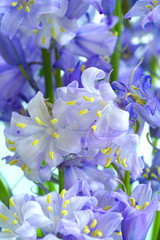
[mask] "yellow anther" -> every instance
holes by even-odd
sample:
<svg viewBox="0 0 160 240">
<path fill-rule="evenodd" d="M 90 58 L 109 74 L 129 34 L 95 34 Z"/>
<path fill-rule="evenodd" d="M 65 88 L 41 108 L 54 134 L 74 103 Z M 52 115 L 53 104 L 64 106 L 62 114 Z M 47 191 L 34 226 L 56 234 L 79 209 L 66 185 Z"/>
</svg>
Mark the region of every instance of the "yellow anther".
<svg viewBox="0 0 160 240">
<path fill-rule="evenodd" d="M 53 154 L 54 156 L 54 152 L 52 151 L 49 152 L 50 159 L 52 159 L 53 161 L 54 157 Z"/>
<path fill-rule="evenodd" d="M 51 203 L 51 194 L 50 194 L 48 195 L 47 196 L 47 203 Z"/>
<path fill-rule="evenodd" d="M 84 228 L 83 232 L 87 234 L 91 233 L 90 232 L 90 230 L 88 226 L 86 225 Z"/>
<path fill-rule="evenodd" d="M 14 140 L 12 143 L 11 139 L 7 139 L 7 143 L 11 145 L 15 144 Z"/>
<path fill-rule="evenodd" d="M 48 19 L 49 23 L 52 24 L 53 24 L 53 19 L 49 18 Z M 53 27 L 53 29 L 54 29 L 54 28 Z"/>
<path fill-rule="evenodd" d="M 150 5 L 146 5 L 146 8 L 151 8 L 152 11 L 154 8 L 154 7 Z"/>
<path fill-rule="evenodd" d="M 66 210 L 62 210 L 61 214 L 62 212 L 62 216 L 66 216 L 68 213 L 68 211 Z"/>
<path fill-rule="evenodd" d="M 17 2 L 12 2 L 11 4 L 14 8 L 17 4 Z"/>
<path fill-rule="evenodd" d="M 123 164 L 122 163 L 120 159 L 121 155 L 118 155 L 117 157 L 117 161 L 119 164 Z"/>
<path fill-rule="evenodd" d="M 33 0 L 31 1 L 30 2 L 31 5 L 35 3 L 35 1 Z"/>
<path fill-rule="evenodd" d="M 96 224 L 97 226 L 97 221 L 98 220 L 94 219 L 92 225 L 91 223 L 90 228 L 93 228 L 91 229 L 95 228 Z"/>
<path fill-rule="evenodd" d="M 158 1 L 156 0 L 154 0 L 153 3 L 156 7 L 158 5 Z"/>
<path fill-rule="evenodd" d="M 68 68 L 68 71 L 72 73 L 74 70 L 74 68 Z"/>
<path fill-rule="evenodd" d="M 136 90 L 139 90 L 139 88 L 133 85 L 131 87 Z"/>
<path fill-rule="evenodd" d="M 108 155 L 112 153 L 112 149 L 111 146 L 107 152 L 105 152 L 105 155 Z"/>
<path fill-rule="evenodd" d="M 83 96 L 83 99 L 87 101 L 93 102 L 94 101 L 94 97 L 92 97 L 88 98 L 87 96 Z"/>
<path fill-rule="evenodd" d="M 73 105 L 77 102 L 74 100 L 72 101 L 67 101 L 66 104 L 69 105 Z"/>
<path fill-rule="evenodd" d="M 160 174 L 160 167 L 157 167 L 158 173 L 159 176 Z"/>
<path fill-rule="evenodd" d="M 19 219 L 16 212 L 15 211 L 14 216 L 18 222 Z"/>
<path fill-rule="evenodd" d="M 110 147 L 105 148 L 107 149 L 102 149 L 101 152 L 105 154 L 107 152 L 110 150 Z"/>
<path fill-rule="evenodd" d="M 102 116 L 101 111 L 97 111 L 97 116 L 100 117 Z"/>
<path fill-rule="evenodd" d="M 26 124 L 21 123 L 17 123 L 16 126 L 17 127 L 25 128 L 26 126 Z"/>
<path fill-rule="evenodd" d="M 32 142 L 32 146 L 34 146 L 39 143 L 39 140 L 37 138 L 36 140 Z"/>
<path fill-rule="evenodd" d="M 16 147 L 9 147 L 10 152 L 11 151 L 15 151 L 16 149 Z"/>
<path fill-rule="evenodd" d="M 148 174 L 146 173 L 145 173 L 141 175 L 145 178 L 148 178 Z"/>
<path fill-rule="evenodd" d="M 137 101 L 136 99 L 136 103 L 137 103 L 143 106 L 147 103 L 146 102 L 142 100 L 138 99 Z"/>
<path fill-rule="evenodd" d="M 98 230 L 95 230 L 92 234 L 93 237 L 98 237 L 96 236 L 101 237 L 102 237 L 102 232 L 101 231 L 97 229 Z"/>
<path fill-rule="evenodd" d="M 141 206 L 139 205 L 138 204 L 135 208 L 138 210 L 141 210 Z"/>
<path fill-rule="evenodd" d="M 136 101 L 138 100 L 136 95 L 134 94 L 129 95 Z"/>
<path fill-rule="evenodd" d="M 60 26 L 60 30 L 63 32 L 66 32 L 66 30 L 62 28 L 64 27 Z"/>
<path fill-rule="evenodd" d="M 116 153 L 118 156 L 121 150 L 120 147 L 118 147 L 115 152 L 116 152 Z"/>
<path fill-rule="evenodd" d="M 132 207 L 136 206 L 135 205 L 135 199 L 134 198 L 130 198 L 129 200 L 131 204 Z"/>
<path fill-rule="evenodd" d="M 46 40 L 46 38 L 44 37 L 42 37 L 42 44 L 45 44 Z"/>
<path fill-rule="evenodd" d="M 127 168 L 126 159 L 125 157 L 122 161 L 122 165 L 126 168 Z"/>
<path fill-rule="evenodd" d="M 122 233 L 123 232 L 119 231 L 114 233 L 117 235 L 121 235 L 122 237 Z"/>
<path fill-rule="evenodd" d="M 149 168 L 145 168 L 146 172 L 149 173 L 150 171 L 150 169 Z"/>
<path fill-rule="evenodd" d="M 50 206 L 47 207 L 48 211 L 49 212 L 53 212 L 53 208 Z"/>
<path fill-rule="evenodd" d="M 92 128 L 95 133 L 97 126 L 96 125 L 92 125 Z"/>
<path fill-rule="evenodd" d="M 104 211 L 106 211 L 112 208 L 110 207 L 112 206 L 106 206 L 104 209 Z"/>
<path fill-rule="evenodd" d="M 54 138 L 59 139 L 60 135 L 56 133 L 53 133 L 53 137 L 56 137 Z"/>
<path fill-rule="evenodd" d="M 9 217 L 4 216 L 6 215 L 0 214 L 0 218 L 5 222 L 7 222 L 8 218 Z"/>
<path fill-rule="evenodd" d="M 16 225 L 17 225 L 18 221 L 17 220 L 13 220 L 13 224 Z"/>
<path fill-rule="evenodd" d="M 155 173 L 151 173 L 151 177 L 156 178 L 154 179 L 158 179 L 158 178 Z"/>
<path fill-rule="evenodd" d="M 17 9 L 18 11 L 22 9 L 23 7 L 23 5 L 20 5 Z"/>
<path fill-rule="evenodd" d="M 63 189 L 60 194 L 62 198 L 64 198 L 64 194 L 67 192 L 65 191 L 67 190 Z"/>
<path fill-rule="evenodd" d="M 82 73 L 85 69 L 87 67 L 83 64 L 81 67 L 81 71 Z"/>
<path fill-rule="evenodd" d="M 26 6 L 25 8 L 26 12 L 30 12 L 30 10 L 29 6 Z"/>
<path fill-rule="evenodd" d="M 12 233 L 14 232 L 9 229 L 3 229 L 3 232 L 8 233 Z"/>
<path fill-rule="evenodd" d="M 104 58 L 109 64 L 111 60 L 109 56 L 104 56 Z"/>
<path fill-rule="evenodd" d="M 50 121 L 53 125 L 56 123 L 57 123 L 58 119 L 56 118 L 55 118 Z"/>
<path fill-rule="evenodd" d="M 116 30 L 113 34 L 113 36 L 118 36 L 118 32 Z"/>
<path fill-rule="evenodd" d="M 70 202 L 70 200 L 66 200 L 63 205 L 63 208 L 66 208 L 67 204 L 71 203 Z"/>
<path fill-rule="evenodd" d="M 33 32 L 35 35 L 38 31 L 38 29 L 35 29 Z"/>
<path fill-rule="evenodd" d="M 9 202 L 12 207 L 16 205 L 15 204 L 13 201 L 13 198 L 11 198 L 10 197 Z"/>
<path fill-rule="evenodd" d="M 9 163 L 11 166 L 18 163 L 18 160 L 16 159 L 14 160 L 13 160 Z"/>
<path fill-rule="evenodd" d="M 89 111 L 86 109 L 79 111 L 79 115 L 85 114 Z"/>
<path fill-rule="evenodd" d="M 104 166 L 107 167 L 109 166 L 111 162 L 111 158 L 108 157 L 107 160 L 107 164 Z"/>
<path fill-rule="evenodd" d="M 145 210 L 143 209 L 149 205 L 149 202 L 147 202 L 142 206 L 142 210 Z"/>
<path fill-rule="evenodd" d="M 21 168 L 23 172 L 27 166 L 25 162 Z"/>
<path fill-rule="evenodd" d="M 41 126 L 44 125 L 44 121 L 42 121 L 37 117 L 35 117 L 35 120 L 37 124 Z"/>
<path fill-rule="evenodd" d="M 31 171 L 29 167 L 27 167 L 26 171 L 28 172 L 26 173 L 31 173 Z"/>
<path fill-rule="evenodd" d="M 128 96 L 132 95 L 130 91 L 128 94 L 127 92 L 127 96 Z"/>
<path fill-rule="evenodd" d="M 54 28 L 52 26 L 51 30 L 51 34 L 54 40 L 56 37 L 56 36 Z"/>
</svg>

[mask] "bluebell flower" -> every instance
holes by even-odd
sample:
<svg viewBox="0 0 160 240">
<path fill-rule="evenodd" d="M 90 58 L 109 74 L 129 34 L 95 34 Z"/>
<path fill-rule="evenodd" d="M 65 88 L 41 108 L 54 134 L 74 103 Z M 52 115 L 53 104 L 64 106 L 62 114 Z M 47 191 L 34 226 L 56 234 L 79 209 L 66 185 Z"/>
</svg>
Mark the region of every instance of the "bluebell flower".
<svg viewBox="0 0 160 240">
<path fill-rule="evenodd" d="M 159 20 L 159 14 L 158 14 L 160 10 L 160 2 L 157 0 L 158 1 L 150 0 L 152 1 L 146 0 L 138 0 L 138 2 L 137 0 L 131 9 L 130 9 L 128 13 L 126 13 L 125 18 L 129 19 L 129 20 L 133 18 L 131 17 L 135 17 L 137 16 L 141 17 L 141 24 L 142 28 L 146 31 L 150 31 L 153 23 L 159 28 L 160 28 Z"/>
<path fill-rule="evenodd" d="M 112 15 L 114 12 L 116 4 L 116 1 L 115 0 L 111 0 L 105 1 L 107 0 L 102 0 L 102 1 L 101 5 L 102 3 L 103 13 L 107 15 Z"/>
</svg>

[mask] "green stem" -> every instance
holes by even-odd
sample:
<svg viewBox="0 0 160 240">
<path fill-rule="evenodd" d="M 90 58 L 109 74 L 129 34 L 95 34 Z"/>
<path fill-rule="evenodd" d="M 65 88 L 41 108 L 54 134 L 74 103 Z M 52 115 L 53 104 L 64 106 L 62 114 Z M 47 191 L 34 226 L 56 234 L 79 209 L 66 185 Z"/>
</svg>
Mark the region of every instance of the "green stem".
<svg viewBox="0 0 160 240">
<path fill-rule="evenodd" d="M 128 196 L 130 196 L 131 192 L 130 179 L 130 171 L 125 171 L 125 175 L 124 182 Z"/>
<path fill-rule="evenodd" d="M 59 194 L 64 188 L 64 169 L 59 169 Z"/>
<path fill-rule="evenodd" d="M 46 97 L 50 99 L 49 101 L 52 103 L 54 102 L 54 92 L 53 85 L 52 70 L 51 57 L 50 52 L 46 49 L 42 48 L 42 52 L 43 64 L 45 80 Z"/>
<path fill-rule="evenodd" d="M 111 78 L 110 83 L 114 82 L 112 81 L 116 81 L 118 80 L 119 66 L 120 59 L 121 53 L 121 26 L 122 18 L 121 5 L 121 1 L 119 0 L 117 0 L 116 3 L 115 15 L 119 17 L 119 20 L 117 24 L 115 25 L 114 30 L 118 35 L 117 49 L 114 52 L 112 56 L 111 62 L 112 64 L 113 72 L 111 74 Z"/>
<path fill-rule="evenodd" d="M 154 224 L 153 225 L 152 236 L 151 240 L 159 240 L 160 238 L 160 212 L 158 211 L 157 210 L 155 217 Z"/>
<path fill-rule="evenodd" d="M 57 67 L 54 73 L 56 84 L 57 89 L 58 87 L 62 87 L 63 85 L 61 76 L 61 72 L 60 68 Z M 59 58 L 59 56 L 57 48 L 55 46 L 55 59 L 58 60 Z"/>
</svg>

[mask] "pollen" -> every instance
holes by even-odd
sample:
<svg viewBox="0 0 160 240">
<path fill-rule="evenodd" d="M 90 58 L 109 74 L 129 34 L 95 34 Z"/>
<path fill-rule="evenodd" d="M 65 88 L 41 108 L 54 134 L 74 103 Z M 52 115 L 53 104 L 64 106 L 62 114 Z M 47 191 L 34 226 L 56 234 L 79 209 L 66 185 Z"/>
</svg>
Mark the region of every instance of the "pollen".
<svg viewBox="0 0 160 240">
<path fill-rule="evenodd" d="M 127 168 L 126 159 L 125 157 L 122 161 L 122 165 L 126 168 Z"/>
<path fill-rule="evenodd" d="M 11 145 L 15 144 L 14 140 L 12 143 L 11 139 L 7 139 L 7 143 Z"/>
<path fill-rule="evenodd" d="M 4 216 L 6 215 L 0 214 L 0 218 L 5 222 L 7 222 L 8 218 L 9 217 Z"/>
<path fill-rule="evenodd" d="M 104 211 L 106 211 L 112 208 L 110 207 L 112 206 L 106 206 L 104 209 Z"/>
<path fill-rule="evenodd" d="M 54 138 L 59 139 L 60 135 L 56 133 L 53 133 L 53 137 L 56 137 Z"/>
<path fill-rule="evenodd" d="M 83 96 L 83 99 L 87 101 L 93 102 L 94 101 L 94 97 L 92 97 L 88 98 L 87 96 Z"/>
<path fill-rule="evenodd" d="M 17 6 L 17 2 L 13 2 L 10 4 L 14 7 Z"/>
<path fill-rule="evenodd" d="M 91 223 L 90 228 L 93 228 L 91 229 L 95 228 L 96 224 L 97 226 L 97 221 L 98 220 L 94 219 L 92 225 Z"/>
<path fill-rule="evenodd" d="M 25 162 L 21 168 L 22 171 L 24 171 L 27 166 Z"/>
<path fill-rule="evenodd" d="M 63 208 L 66 208 L 67 204 L 71 203 L 70 202 L 70 200 L 66 200 L 63 205 Z"/>
<path fill-rule="evenodd" d="M 37 138 L 36 140 L 32 142 L 32 146 L 34 146 L 39 143 L 39 140 Z"/>
<path fill-rule="evenodd" d="M 96 125 L 92 125 L 92 128 L 95 133 L 97 126 Z"/>
<path fill-rule="evenodd" d="M 16 126 L 17 127 L 25 128 L 26 126 L 26 124 L 21 123 L 17 123 Z"/>
<path fill-rule="evenodd" d="M 56 118 L 55 118 L 50 121 L 53 125 L 56 123 L 57 123 L 58 119 Z"/>
<path fill-rule="evenodd" d="M 141 206 L 139 205 L 138 204 L 135 208 L 138 210 L 141 210 Z"/>
<path fill-rule="evenodd" d="M 29 6 L 26 6 L 25 8 L 26 12 L 30 12 L 30 10 Z"/>
<path fill-rule="evenodd" d="M 54 156 L 54 152 L 52 151 L 49 152 L 50 159 L 54 160 L 52 159 L 54 159 L 53 154 Z"/>
<path fill-rule="evenodd" d="M 107 164 L 104 166 L 107 167 L 109 166 L 111 162 L 111 158 L 108 157 L 107 160 Z"/>
<path fill-rule="evenodd" d="M 74 100 L 72 101 L 67 101 L 66 104 L 69 105 L 73 105 L 77 102 Z"/>
<path fill-rule="evenodd" d="M 67 192 L 65 191 L 67 190 L 63 189 L 60 194 L 62 198 L 64 198 L 64 194 Z"/>
<path fill-rule="evenodd" d="M 47 203 L 51 203 L 51 194 L 50 194 L 48 195 L 47 196 Z"/>
<path fill-rule="evenodd" d="M 38 31 L 38 29 L 35 29 L 33 33 L 36 34 Z"/>
<path fill-rule="evenodd" d="M 13 224 L 16 225 L 17 225 L 18 221 L 17 220 L 13 220 Z"/>
<path fill-rule="evenodd" d="M 88 226 L 86 225 L 84 228 L 83 232 L 87 234 L 91 233 L 90 232 L 90 230 Z"/>
<path fill-rule="evenodd" d="M 120 159 L 121 155 L 118 155 L 117 157 L 117 161 L 119 164 L 123 164 L 122 163 Z"/>
<path fill-rule="evenodd" d="M 64 27 L 60 26 L 60 30 L 63 32 L 66 32 L 66 30 L 62 28 Z"/>
<path fill-rule="evenodd" d="M 122 236 L 122 232 L 120 231 L 115 232 L 116 235 L 118 235 Z"/>
<path fill-rule="evenodd" d="M 147 202 L 142 206 L 142 210 L 144 210 L 144 208 L 146 208 L 149 204 L 149 202 Z"/>
<path fill-rule="evenodd" d="M 26 173 L 31 173 L 31 171 L 29 167 L 27 167 L 26 171 L 28 172 Z"/>
<path fill-rule="evenodd" d="M 135 205 L 135 199 L 134 198 L 130 198 L 129 200 L 131 204 L 132 207 L 136 206 Z"/>
<path fill-rule="evenodd" d="M 18 160 L 16 159 L 14 160 L 13 160 L 9 163 L 11 166 L 18 163 Z"/>
<path fill-rule="evenodd" d="M 22 9 L 23 7 L 23 5 L 20 5 L 17 9 L 18 11 Z"/>
<path fill-rule="evenodd" d="M 66 210 L 62 210 L 61 214 L 62 212 L 62 216 L 66 216 L 68 213 L 68 211 Z"/>
<path fill-rule="evenodd" d="M 53 208 L 50 206 L 47 207 L 48 211 L 49 212 L 53 212 Z"/>
<path fill-rule="evenodd" d="M 10 198 L 9 201 L 10 204 L 13 208 L 15 205 L 14 201 L 13 203 L 13 198 Z"/>
<path fill-rule="evenodd" d="M 100 117 L 102 116 L 101 111 L 97 111 L 97 116 Z"/>
<path fill-rule="evenodd" d="M 97 229 L 98 230 L 95 230 L 92 234 L 93 237 L 98 237 L 96 236 L 101 237 L 102 237 L 102 232 L 101 231 Z"/>
<path fill-rule="evenodd" d="M 14 232 L 9 229 L 3 229 L 3 232 L 8 233 L 12 233 Z"/>
<path fill-rule="evenodd" d="M 82 115 L 87 113 L 88 112 L 87 109 L 85 109 L 80 111 L 79 110 L 79 115 Z"/>
<path fill-rule="evenodd" d="M 101 152 L 105 154 L 108 150 L 109 152 L 110 147 L 105 148 L 107 149 L 102 149 Z"/>
<path fill-rule="evenodd" d="M 44 125 L 44 121 L 42 121 L 37 117 L 35 117 L 35 120 L 37 124 L 41 126 Z"/>
<path fill-rule="evenodd" d="M 10 152 L 11 151 L 15 151 L 16 149 L 16 147 L 9 147 Z"/>
</svg>

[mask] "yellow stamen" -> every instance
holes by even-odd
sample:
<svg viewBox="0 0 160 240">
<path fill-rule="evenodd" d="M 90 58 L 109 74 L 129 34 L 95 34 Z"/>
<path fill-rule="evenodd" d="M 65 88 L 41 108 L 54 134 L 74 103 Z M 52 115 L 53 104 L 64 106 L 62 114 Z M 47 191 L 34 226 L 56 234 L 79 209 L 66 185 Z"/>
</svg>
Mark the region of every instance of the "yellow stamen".
<svg viewBox="0 0 160 240">
<path fill-rule="evenodd" d="M 158 178 L 155 173 L 151 173 L 151 177 L 156 178 L 154 179 L 158 179 Z"/>
<path fill-rule="evenodd" d="M 150 171 L 150 170 L 151 169 L 147 168 L 145 169 L 148 174 Z"/>
<path fill-rule="evenodd" d="M 136 206 L 135 205 L 135 199 L 134 198 L 130 198 L 129 200 L 131 204 L 132 207 Z"/>
<path fill-rule="evenodd" d="M 25 162 L 21 168 L 23 172 L 27 166 Z"/>
<path fill-rule="evenodd" d="M 67 204 L 71 203 L 70 202 L 70 200 L 66 200 L 63 205 L 63 208 L 66 208 Z"/>
<path fill-rule="evenodd" d="M 18 222 L 19 219 L 16 212 L 15 211 L 14 216 Z"/>
<path fill-rule="evenodd" d="M 33 33 L 36 34 L 38 31 L 38 29 L 35 29 Z"/>
<path fill-rule="evenodd" d="M 50 194 L 48 195 L 47 196 L 47 203 L 51 203 L 51 194 Z"/>
<path fill-rule="evenodd" d="M 7 222 L 8 218 L 9 217 L 4 216 L 6 215 L 0 214 L 0 218 L 5 222 Z"/>
<path fill-rule="evenodd" d="M 104 56 L 104 58 L 109 64 L 111 60 L 110 57 L 106 56 Z"/>
<path fill-rule="evenodd" d="M 131 87 L 136 90 L 139 90 L 139 88 L 134 86 L 133 84 Z"/>
<path fill-rule="evenodd" d="M 63 32 L 66 32 L 66 30 L 62 28 L 64 27 L 60 26 L 60 30 Z"/>
<path fill-rule="evenodd" d="M 102 149 L 101 152 L 105 154 L 107 152 L 110 150 L 110 147 L 105 148 L 107 149 Z"/>
<path fill-rule="evenodd" d="M 92 97 L 88 98 L 87 96 L 83 96 L 83 99 L 87 101 L 93 102 L 94 101 L 94 97 Z"/>
<path fill-rule="evenodd" d="M 146 5 L 146 8 L 151 8 L 152 11 L 154 8 L 154 7 L 150 5 Z"/>
<path fill-rule="evenodd" d="M 18 11 L 22 9 L 23 7 L 23 5 L 20 5 L 17 9 Z"/>
<path fill-rule="evenodd" d="M 136 103 L 137 103 L 143 106 L 147 103 L 146 102 L 142 100 L 138 99 L 137 101 L 136 99 Z"/>
<path fill-rule="evenodd" d="M 16 159 L 14 160 L 13 160 L 9 163 L 11 166 L 18 163 L 18 160 Z"/>
<path fill-rule="evenodd" d="M 53 137 L 56 137 L 54 138 L 59 139 L 60 135 L 56 133 L 53 133 Z"/>
<path fill-rule="evenodd" d="M 46 40 L 46 38 L 44 37 L 42 37 L 42 44 L 45 44 Z"/>
<path fill-rule="evenodd" d="M 102 116 L 101 111 L 97 111 L 97 116 L 100 117 Z"/>
<path fill-rule="evenodd" d="M 127 164 L 124 162 L 126 162 L 126 158 L 125 157 L 122 161 L 122 165 L 126 168 L 127 168 Z"/>
<path fill-rule="evenodd" d="M 87 67 L 83 64 L 81 67 L 81 71 L 82 73 L 85 69 Z"/>
<path fill-rule="evenodd" d="M 11 4 L 14 8 L 17 4 L 17 2 L 12 2 Z"/>
<path fill-rule="evenodd" d="M 145 210 L 143 209 L 149 205 L 149 202 L 147 202 L 142 206 L 142 210 Z"/>
<path fill-rule="evenodd" d="M 97 221 L 98 220 L 94 219 L 92 225 L 91 223 L 90 228 L 93 228 L 91 229 L 95 228 L 96 224 L 97 226 Z"/>
<path fill-rule="evenodd" d="M 35 3 L 35 1 L 33 0 L 31 1 L 30 2 L 31 5 Z"/>
<path fill-rule="evenodd" d="M 17 220 L 13 220 L 13 224 L 16 225 L 17 225 L 18 221 Z"/>
<path fill-rule="evenodd" d="M 160 174 L 160 167 L 157 167 L 158 173 L 159 176 Z"/>
<path fill-rule="evenodd" d="M 53 23 L 53 19 L 48 18 L 49 23 L 52 25 Z M 54 29 L 54 28 L 53 27 L 53 29 Z"/>
<path fill-rule="evenodd" d="M 153 1 L 153 2 L 156 7 L 158 5 L 158 1 L 156 0 Z"/>
<path fill-rule="evenodd" d="M 12 207 L 16 205 L 15 204 L 13 201 L 13 198 L 11 198 L 10 197 L 9 202 Z"/>
<path fill-rule="evenodd" d="M 138 210 L 141 210 L 141 206 L 139 205 L 138 204 L 135 208 Z"/>
<path fill-rule="evenodd" d="M 96 125 L 92 125 L 92 128 L 95 133 L 97 126 Z"/>
<path fill-rule="evenodd" d="M 55 31 L 53 27 L 51 29 L 51 34 L 54 40 L 56 38 Z"/>
<path fill-rule="evenodd" d="M 67 101 L 66 104 L 69 105 L 73 105 L 77 102 L 74 100 L 72 101 Z"/>
<path fill-rule="evenodd" d="M 47 207 L 48 211 L 49 212 L 53 212 L 53 208 L 50 206 Z"/>
<path fill-rule="evenodd" d="M 14 140 L 12 143 L 11 139 L 7 139 L 7 143 L 11 145 L 15 144 Z"/>
<path fill-rule="evenodd" d="M 56 118 L 55 118 L 50 121 L 53 125 L 56 123 L 57 123 L 58 119 Z"/>
<path fill-rule="evenodd" d="M 123 164 L 122 163 L 120 159 L 121 155 L 118 155 L 117 157 L 117 161 L 119 164 Z"/>
<path fill-rule="evenodd" d="M 62 198 L 64 198 L 64 194 L 67 192 L 65 191 L 67 190 L 63 189 L 60 194 Z"/>
<path fill-rule="evenodd" d="M 9 229 L 3 229 L 3 232 L 8 233 L 12 233 L 14 232 Z"/>
<path fill-rule="evenodd" d="M 98 230 L 95 230 L 92 234 L 93 237 L 98 237 L 96 236 L 102 237 L 102 232 L 101 231 L 97 229 Z"/>
<path fill-rule="evenodd" d="M 34 146 L 39 143 L 39 140 L 37 138 L 36 140 L 32 142 L 32 146 Z"/>
<path fill-rule="evenodd" d="M 17 127 L 25 128 L 26 126 L 26 124 L 21 123 L 17 123 L 16 126 Z"/>
<path fill-rule="evenodd" d="M 54 157 L 53 156 L 54 152 L 52 151 L 49 152 L 50 159 L 52 159 L 53 161 Z"/>
<path fill-rule="evenodd" d="M 104 166 L 107 167 L 109 166 L 111 162 L 111 158 L 108 157 L 107 160 L 107 164 Z"/>
<path fill-rule="evenodd" d="M 110 207 L 112 206 L 106 206 L 104 209 L 104 211 L 106 211 L 112 208 Z"/>
<path fill-rule="evenodd" d="M 145 178 L 148 178 L 148 174 L 146 173 L 145 173 L 141 175 Z"/>
<path fill-rule="evenodd" d="M 104 154 L 107 155 L 111 154 L 112 150 L 111 146 L 110 149 Z"/>
<path fill-rule="evenodd" d="M 16 149 L 16 147 L 9 147 L 10 152 L 11 151 L 15 151 Z"/>
<path fill-rule="evenodd" d="M 122 232 L 120 230 L 119 232 L 115 232 L 116 235 L 121 235 L 122 237 Z"/>
<path fill-rule="evenodd" d="M 68 68 L 68 71 L 72 73 L 74 70 L 74 68 Z"/>
<path fill-rule="evenodd" d="M 85 114 L 89 111 L 86 109 L 79 111 L 79 115 Z"/>
<path fill-rule="evenodd" d="M 91 233 L 90 232 L 90 230 L 88 226 L 86 225 L 84 228 L 83 232 L 87 234 Z"/>
<path fill-rule="evenodd" d="M 115 152 L 116 152 L 116 153 L 118 156 L 121 150 L 120 147 L 118 147 Z"/>
<path fill-rule="evenodd" d="M 30 10 L 29 6 L 26 6 L 25 8 L 26 12 L 30 12 Z"/>
<path fill-rule="evenodd" d="M 36 116 L 35 120 L 37 124 L 41 126 L 44 125 L 44 121 L 42 121 L 37 117 Z"/>
<path fill-rule="evenodd" d="M 29 167 L 27 167 L 27 171 L 26 169 L 27 173 L 31 173 L 31 171 Z"/>
<path fill-rule="evenodd" d="M 62 210 L 61 214 L 62 212 L 62 216 L 64 216 L 68 214 L 68 211 L 66 210 Z"/>
</svg>

